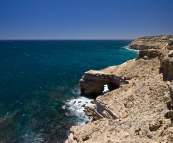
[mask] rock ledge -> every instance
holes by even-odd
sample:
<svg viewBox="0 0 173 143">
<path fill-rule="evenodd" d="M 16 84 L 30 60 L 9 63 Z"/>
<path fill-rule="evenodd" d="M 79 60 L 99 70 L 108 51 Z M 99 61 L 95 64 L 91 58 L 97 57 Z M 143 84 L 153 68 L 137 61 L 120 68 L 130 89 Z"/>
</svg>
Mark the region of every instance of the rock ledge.
<svg viewBox="0 0 173 143">
<path fill-rule="evenodd" d="M 105 142 L 109 143 L 128 142 L 134 143 L 139 142 L 143 142 L 147 143 L 154 142 L 173 142 L 173 70 L 173 55 L 172 57 L 173 50 L 173 36 L 154 36 L 150 37 L 143 37 L 135 40 L 130 44 L 130 48 L 140 50 L 138 58 L 126 62 L 118 66 L 114 66 L 98 71 L 92 71 L 85 72 L 80 82 L 82 94 L 89 95 L 97 95 L 96 102 L 97 107 L 96 112 L 98 120 L 87 124 L 83 126 L 72 126 L 70 130 L 71 133 L 66 143 L 82 142 L 91 143 L 100 143 Z M 103 90 L 103 85 L 107 83 L 111 91 L 103 95 L 99 96 Z"/>
</svg>

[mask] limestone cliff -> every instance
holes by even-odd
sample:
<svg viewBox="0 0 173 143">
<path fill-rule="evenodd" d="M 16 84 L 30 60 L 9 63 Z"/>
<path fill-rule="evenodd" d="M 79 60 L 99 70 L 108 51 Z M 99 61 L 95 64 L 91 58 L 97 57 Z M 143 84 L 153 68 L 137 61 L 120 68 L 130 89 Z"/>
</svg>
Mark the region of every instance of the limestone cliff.
<svg viewBox="0 0 173 143">
<path fill-rule="evenodd" d="M 173 38 L 173 36 L 150 36 L 146 37 L 142 37 L 137 39 L 132 42 L 129 46 L 131 49 L 141 50 L 152 49 L 160 49 L 166 46 L 167 44 L 172 42 Z"/>
<path fill-rule="evenodd" d="M 143 142 L 147 143 L 154 142 L 173 142 L 173 81 L 172 83 L 173 75 L 173 36 L 154 36 L 150 37 L 143 37 L 134 41 L 130 44 L 130 48 L 136 49 L 140 50 L 138 58 L 126 62 L 121 65 L 111 67 L 98 71 L 90 71 L 86 72 L 80 81 L 81 90 L 84 95 L 100 95 L 104 84 L 107 84 L 112 91 L 97 97 L 96 102 L 97 107 L 96 112 L 98 120 L 87 124 L 83 126 L 73 126 L 70 130 L 71 134 L 66 142 L 69 143 L 75 142 L 98 143 L 111 143 L 130 142 L 134 143 Z"/>
<path fill-rule="evenodd" d="M 91 70 L 87 72 L 84 73 L 84 76 L 80 80 L 81 94 L 86 95 L 101 95 L 104 88 L 103 88 L 105 84 L 108 84 L 109 89 L 112 90 L 116 89 L 117 88 L 123 83 L 125 83 L 125 79 L 124 81 L 123 77 L 117 76 L 111 73 L 110 70 L 114 71 L 113 70 L 117 67 L 112 67 L 110 68 L 108 73 L 103 70 L 104 71 L 95 71 Z"/>
</svg>

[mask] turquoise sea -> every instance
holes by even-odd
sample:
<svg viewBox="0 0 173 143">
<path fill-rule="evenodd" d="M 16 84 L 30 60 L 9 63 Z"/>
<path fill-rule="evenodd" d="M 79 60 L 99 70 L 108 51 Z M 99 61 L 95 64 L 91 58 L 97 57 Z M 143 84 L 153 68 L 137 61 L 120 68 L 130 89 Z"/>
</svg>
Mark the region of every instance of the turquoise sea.
<svg viewBox="0 0 173 143">
<path fill-rule="evenodd" d="M 0 41 L 0 143 L 38 143 L 42 142 L 53 143 L 60 143 L 64 141 L 69 133 L 69 128 L 73 125 L 82 125 L 91 120 L 90 118 L 86 117 L 81 108 L 81 105 L 74 103 L 88 103 L 88 106 L 94 106 L 90 104 L 91 99 L 80 94 L 80 89 L 78 85 L 80 79 L 85 71 L 87 71 L 91 69 L 96 70 L 102 69 L 112 65 L 118 65 L 126 61 L 137 57 L 138 53 L 135 51 L 126 49 L 131 42 L 130 40 L 38 40 L 27 41 L 23 40 L 19 41 L 7 41 Z M 62 110 L 62 106 L 66 105 L 66 110 Z"/>
</svg>

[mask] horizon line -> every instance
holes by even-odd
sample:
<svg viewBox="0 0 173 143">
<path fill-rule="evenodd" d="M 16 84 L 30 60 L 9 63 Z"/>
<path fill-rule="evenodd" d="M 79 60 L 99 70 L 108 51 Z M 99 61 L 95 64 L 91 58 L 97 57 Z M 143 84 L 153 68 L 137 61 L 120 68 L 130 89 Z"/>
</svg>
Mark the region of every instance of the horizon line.
<svg viewBox="0 0 173 143">
<path fill-rule="evenodd" d="M 5 41 L 12 40 L 16 41 L 19 40 L 23 41 L 21 40 L 26 40 L 30 41 L 33 40 L 31 41 L 38 40 L 55 40 L 53 41 L 58 40 L 56 41 L 60 40 L 58 41 L 62 40 L 66 41 L 64 40 L 135 40 L 133 39 L 0 39 L 0 41 L 4 41 L 3 40 Z"/>
</svg>

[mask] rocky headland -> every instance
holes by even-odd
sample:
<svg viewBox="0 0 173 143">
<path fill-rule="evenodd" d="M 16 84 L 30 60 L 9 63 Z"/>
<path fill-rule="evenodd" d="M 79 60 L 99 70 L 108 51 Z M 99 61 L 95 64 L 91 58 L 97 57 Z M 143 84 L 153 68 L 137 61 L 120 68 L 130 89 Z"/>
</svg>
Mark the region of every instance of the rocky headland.
<svg viewBox="0 0 173 143">
<path fill-rule="evenodd" d="M 135 40 L 128 46 L 132 49 L 139 50 L 139 55 L 137 59 L 130 60 L 118 66 L 112 66 L 99 71 L 94 71 L 92 70 L 85 72 L 83 76 L 80 80 L 81 94 L 97 96 L 95 113 L 97 117 L 97 120 L 86 124 L 83 126 L 72 126 L 70 129 L 70 134 L 66 142 L 67 143 L 83 142 L 90 143 L 121 143 L 125 142 L 136 143 L 173 142 L 173 66 L 173 36 L 153 36 L 149 37 L 142 37 Z M 108 84 L 110 91 L 102 96 L 101 94 L 103 90 L 104 84 Z"/>
</svg>

